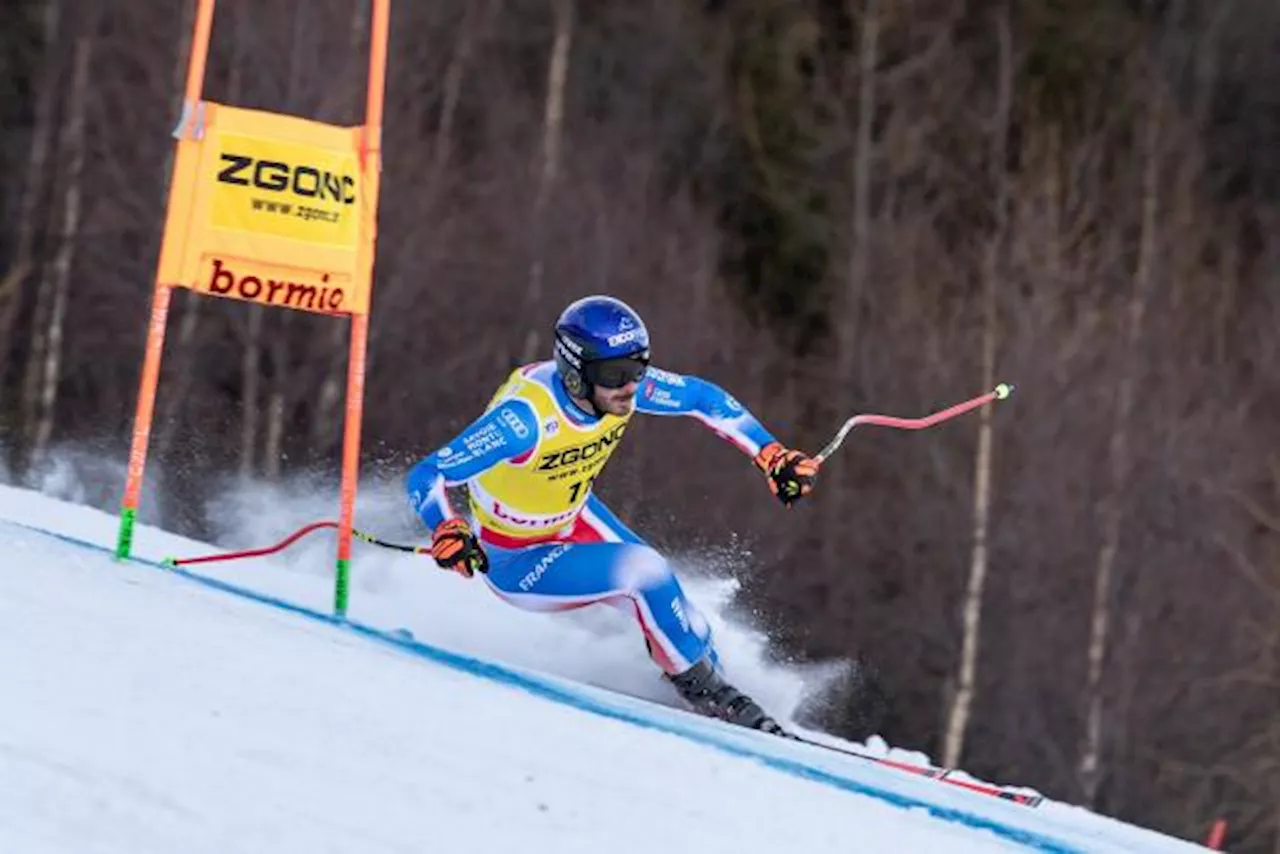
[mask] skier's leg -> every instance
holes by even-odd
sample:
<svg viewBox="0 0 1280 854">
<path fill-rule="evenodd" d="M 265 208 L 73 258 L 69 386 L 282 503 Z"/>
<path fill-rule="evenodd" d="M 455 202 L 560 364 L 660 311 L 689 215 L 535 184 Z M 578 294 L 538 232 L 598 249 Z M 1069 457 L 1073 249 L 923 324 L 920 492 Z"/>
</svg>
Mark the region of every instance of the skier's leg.
<svg viewBox="0 0 1280 854">
<path fill-rule="evenodd" d="M 687 598 L 665 559 L 653 548 L 637 543 L 599 541 L 550 543 L 508 553 L 493 561 L 484 579 L 506 601 L 528 611 L 561 611 L 604 602 L 627 608 L 636 616 L 654 660 L 668 674 L 685 672 L 709 652 L 710 627 L 704 617 Z"/>
<path fill-rule="evenodd" d="M 651 657 L 661 667 L 680 695 L 699 712 L 753 728 L 781 734 L 781 728 L 749 697 L 722 678 L 710 639 L 709 624 L 687 599 L 666 560 L 618 522 L 616 528 L 608 525 L 598 510 L 587 516 L 587 526 L 575 528 L 574 536 L 582 541 L 545 544 L 496 556 L 484 578 L 503 599 L 526 610 L 554 611 L 572 609 L 602 602 L 631 608 L 643 631 Z M 638 542 L 608 541 L 604 537 L 628 535 Z"/>
<path fill-rule="evenodd" d="M 578 518 L 569 539 L 574 542 L 619 542 L 647 546 L 649 545 L 618 518 L 606 504 L 592 492 L 581 514 Z M 713 668 L 719 666 L 719 657 L 707 622 L 695 604 L 681 592 L 686 615 L 692 621 L 708 625 L 707 648 L 704 654 Z M 650 653 L 661 665 L 659 657 L 651 646 Z M 673 574 L 673 582 L 680 588 L 679 580 Z M 646 634 L 646 644 L 651 643 Z"/>
<path fill-rule="evenodd" d="M 708 629 L 706 651 L 702 658 L 694 661 L 688 668 L 675 672 L 664 666 L 669 679 L 680 695 L 691 705 L 706 714 L 727 719 L 739 724 L 776 733 L 783 733 L 783 729 L 748 696 L 724 680 L 720 672 L 720 662 Z M 598 536 L 599 540 L 644 544 L 599 498 L 592 494 L 573 531 L 574 541 L 594 541 Z M 690 617 L 705 624 L 705 618 L 685 599 Z"/>
</svg>

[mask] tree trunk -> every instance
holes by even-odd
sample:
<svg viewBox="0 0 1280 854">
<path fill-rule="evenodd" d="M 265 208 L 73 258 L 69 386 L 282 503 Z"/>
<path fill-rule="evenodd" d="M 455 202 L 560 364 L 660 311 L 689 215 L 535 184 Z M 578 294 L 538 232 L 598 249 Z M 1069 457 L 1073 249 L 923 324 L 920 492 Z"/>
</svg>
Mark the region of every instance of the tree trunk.
<svg viewBox="0 0 1280 854">
<path fill-rule="evenodd" d="M 38 456 L 35 445 L 38 428 L 41 394 L 41 382 L 49 356 L 49 336 L 53 314 L 54 293 L 50 279 L 53 271 L 46 269 L 37 285 L 35 305 L 30 320 L 31 335 L 24 369 L 21 393 L 21 420 L 23 431 L 23 438 L 20 470 L 26 472 L 35 465 Z"/>
<path fill-rule="evenodd" d="M 1273 838 L 1274 842 L 1273 854 L 1280 854 L 1280 800 L 1278 800 L 1275 807 L 1273 822 L 1275 829 Z M 1275 761 L 1280 764 L 1280 744 L 1275 749 Z"/>
<path fill-rule="evenodd" d="M 324 374 L 316 400 L 314 414 L 310 421 L 310 445 L 317 454 L 334 446 L 340 441 L 341 417 L 347 352 L 344 347 L 351 324 L 351 320 L 335 318 L 329 321 L 330 328 L 325 336 L 327 342 L 324 353 L 317 357 L 325 363 Z M 349 48 L 353 57 L 363 57 L 369 35 L 370 11 L 368 0 L 357 0 L 352 5 Z M 358 115 L 363 122 L 364 91 L 357 86 L 352 86 L 346 108 L 350 115 Z M 358 79 L 357 63 L 353 61 L 351 71 L 352 79 Z M 467 15 L 473 4 L 468 3 Z"/>
<path fill-rule="evenodd" d="M 294 375 L 289 360 L 289 341 L 293 318 L 290 312 L 279 316 L 279 328 L 273 337 L 271 347 L 272 379 L 267 412 L 267 420 L 263 453 L 263 475 L 272 482 L 278 482 L 282 471 L 284 423 L 285 415 L 290 403 L 290 378 Z"/>
<path fill-rule="evenodd" d="M 319 390 L 311 423 L 311 446 L 316 452 L 334 445 L 340 440 L 342 414 L 345 410 L 341 405 L 344 393 L 343 368 L 346 364 L 343 345 L 347 340 L 351 321 L 347 319 L 335 319 L 325 337 L 327 341 L 326 352 L 319 357 L 324 360 L 327 367 Z"/>
<path fill-rule="evenodd" d="M 991 406 L 980 409 L 979 438 L 975 462 L 972 544 L 969 576 L 963 610 L 963 642 L 953 698 L 947 720 L 943 764 L 954 767 L 960 764 L 975 691 L 976 667 L 981 627 L 982 604 L 988 565 L 988 524 L 992 471 L 992 425 Z M 995 357 L 997 337 L 997 294 L 1004 267 L 1003 263 L 1009 216 L 1009 184 L 1006 167 L 1013 92 L 1013 63 L 1009 6 L 1005 4 L 994 21 L 1000 52 L 997 111 L 990 156 L 990 166 L 996 190 L 994 232 L 987 246 L 985 256 L 983 307 L 982 389 L 995 387 Z"/>
<path fill-rule="evenodd" d="M 438 128 L 433 141 L 431 160 L 426 184 L 429 201 L 434 201 L 440 178 L 449 162 L 452 150 L 452 135 L 463 82 L 469 66 L 475 40 L 476 18 L 481 15 L 478 2 L 468 2 L 465 7 L 458 34 L 453 43 L 453 50 L 445 70 Z M 487 6 L 486 19 L 492 12 L 492 3 Z"/>
<path fill-rule="evenodd" d="M 876 71 L 878 62 L 880 0 L 865 0 L 862 19 L 859 59 L 859 80 L 858 115 L 854 156 L 852 237 L 844 309 L 841 315 L 840 358 L 840 381 L 848 389 L 854 380 L 857 362 L 857 347 L 860 336 L 859 322 L 868 275 L 870 244 L 870 203 L 871 161 L 874 156 L 873 126 L 877 107 Z"/>
<path fill-rule="evenodd" d="M 1273 840 L 1274 846 L 1273 854 L 1280 854 L 1280 723 L 1273 722 L 1272 726 L 1274 734 L 1271 739 L 1272 751 L 1271 766 L 1274 770 L 1272 775 L 1274 798 L 1273 817 L 1272 822 L 1274 830 Z M 1273 671 L 1272 678 L 1280 682 L 1280 633 L 1277 633 L 1273 644 L 1274 648 L 1272 653 Z"/>
<path fill-rule="evenodd" d="M 279 482 L 282 470 L 284 422 L 286 405 L 285 395 L 281 389 L 281 385 L 277 384 L 273 389 L 270 397 L 267 416 L 267 424 L 263 462 L 263 474 L 270 482 Z"/>
<path fill-rule="evenodd" d="M 1086 807 L 1096 808 L 1099 791 L 1106 774 L 1103 764 L 1105 725 L 1104 669 L 1108 654 L 1109 631 L 1113 620 L 1115 563 L 1120 541 L 1126 490 L 1131 476 L 1130 432 L 1137 376 L 1142 364 L 1141 350 L 1146 309 L 1155 274 L 1161 161 L 1160 145 L 1165 93 L 1153 90 L 1148 106 L 1143 138 L 1142 210 L 1139 255 L 1128 306 L 1124 361 L 1117 381 L 1115 419 L 1109 443 L 1108 456 L 1111 484 L 1100 510 L 1103 534 L 1096 567 L 1088 659 L 1086 731 L 1082 743 L 1078 771 Z"/>
<path fill-rule="evenodd" d="M 242 412 L 240 462 L 240 475 L 245 479 L 252 477 L 255 463 L 256 440 L 259 416 L 259 397 L 262 330 L 265 308 L 258 304 L 247 304 L 247 332 L 242 358 L 242 377 L 241 388 Z"/>
<path fill-rule="evenodd" d="M 241 397 L 242 405 L 239 473 L 244 480 L 252 478 L 256 467 L 258 426 L 260 419 L 262 348 L 263 328 L 266 320 L 264 306 L 257 304 L 247 304 L 244 308 L 246 315 L 245 340 L 241 358 Z M 240 85 L 239 70 L 244 62 L 236 62 L 233 67 L 234 78 L 229 83 L 238 89 Z M 245 32 L 237 26 L 237 47 L 238 53 L 244 43 L 243 39 Z M 243 14 L 237 17 L 237 24 L 244 18 Z"/>
<path fill-rule="evenodd" d="M 1064 157 L 1063 133 L 1061 128 L 1055 125 L 1047 129 L 1047 171 L 1049 178 L 1048 194 L 1050 239 L 1046 259 L 1049 265 L 1049 271 L 1059 285 L 1065 281 L 1066 272 L 1065 251 L 1068 242 L 1064 238 L 1064 212 L 1067 208 L 1065 202 L 1067 195 L 1064 185 L 1063 167 Z"/>
<path fill-rule="evenodd" d="M 73 74 L 62 148 L 62 160 L 67 165 L 68 177 L 62 204 L 62 217 L 51 281 L 41 286 L 52 289 L 52 306 L 45 338 L 46 348 L 42 362 L 37 415 L 31 446 L 30 459 L 37 468 L 44 463 L 53 431 L 58 387 L 61 377 L 62 347 L 71 276 L 79 236 L 82 184 L 86 156 L 85 133 L 87 92 L 89 84 L 94 34 L 90 31 L 78 37 L 75 44 Z"/>
<path fill-rule="evenodd" d="M 13 265 L 0 282 L 0 397 L 7 377 L 16 321 L 21 306 L 23 285 L 35 266 L 36 221 L 38 208 L 46 176 L 48 153 L 54 129 L 57 102 L 60 89 L 56 84 L 62 53 L 58 48 L 62 6 L 61 0 L 49 0 L 45 3 L 42 33 L 44 42 L 44 53 L 36 86 L 35 122 L 25 170 L 17 223 L 18 232 Z"/>
<path fill-rule="evenodd" d="M 870 262 L 870 206 L 871 162 L 874 156 L 873 128 L 877 104 L 877 74 L 881 0 L 865 0 L 862 12 L 858 76 L 858 113 L 852 167 L 853 199 L 848 263 L 842 298 L 837 301 L 838 353 L 836 383 L 841 392 L 834 396 L 846 410 L 856 383 L 860 334 L 860 318 Z M 840 559 L 841 537 L 833 535 L 846 523 L 847 491 L 834 489 L 825 497 L 828 534 L 823 540 L 823 559 L 829 565 L 836 565 Z M 835 420 L 841 421 L 852 413 L 846 411 L 835 413 Z M 851 1 L 850 17 L 857 17 Z"/>
<path fill-rule="evenodd" d="M 290 363 L 291 331 L 294 325 L 295 315 L 287 309 L 263 317 L 262 324 L 270 323 L 277 327 L 270 336 L 270 354 L 271 367 L 262 455 L 262 469 L 264 477 L 273 482 L 278 482 L 282 471 L 284 422 L 286 412 L 291 408 L 294 391 L 289 384 L 295 376 Z M 298 114 L 305 112 L 301 103 L 303 66 L 303 47 L 307 41 L 311 23 L 309 12 L 311 5 L 303 3 L 294 15 L 285 96 L 288 110 Z"/>
<path fill-rule="evenodd" d="M 555 35 L 548 68 L 548 82 L 544 110 L 541 165 L 531 220 L 531 257 L 525 302 L 528 318 L 537 317 L 542 310 L 545 251 L 543 222 L 548 202 L 558 177 L 565 105 L 565 89 L 572 45 L 574 18 L 574 0 L 552 0 L 555 22 Z M 532 362 L 540 351 L 539 325 L 535 323 L 530 326 L 521 357 L 522 362 Z"/>
</svg>

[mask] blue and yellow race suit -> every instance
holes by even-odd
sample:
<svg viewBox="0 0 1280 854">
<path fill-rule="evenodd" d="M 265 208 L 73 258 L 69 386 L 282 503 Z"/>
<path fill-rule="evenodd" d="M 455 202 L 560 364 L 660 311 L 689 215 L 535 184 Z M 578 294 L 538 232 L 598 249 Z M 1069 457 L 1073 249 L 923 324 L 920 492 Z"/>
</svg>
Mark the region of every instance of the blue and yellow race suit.
<svg viewBox="0 0 1280 854">
<path fill-rule="evenodd" d="M 542 362 L 516 369 L 494 395 L 483 414 L 449 442 L 411 469 L 407 485 L 413 507 L 430 531 L 454 514 L 446 498 L 446 486 L 467 485 L 472 519 L 491 563 L 484 579 L 501 598 L 523 609 L 556 611 L 605 602 L 632 611 L 640 623 L 651 657 L 668 673 L 681 673 L 705 656 L 716 659 L 707 620 L 687 598 L 667 561 L 629 529 L 594 494 L 591 486 L 618 446 L 634 413 L 695 417 L 752 458 L 774 438 L 749 411 L 713 382 L 650 367 L 639 385 L 632 414 L 600 416 L 581 410 L 567 394 L 553 362 Z"/>
</svg>

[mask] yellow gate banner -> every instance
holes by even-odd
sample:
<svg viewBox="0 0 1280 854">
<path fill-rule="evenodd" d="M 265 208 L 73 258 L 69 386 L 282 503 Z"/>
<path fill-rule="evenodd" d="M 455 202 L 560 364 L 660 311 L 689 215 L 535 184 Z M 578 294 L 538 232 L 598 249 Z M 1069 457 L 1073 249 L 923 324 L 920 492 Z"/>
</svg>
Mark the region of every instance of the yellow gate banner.
<svg viewBox="0 0 1280 854">
<path fill-rule="evenodd" d="M 361 150 L 363 128 L 335 126 L 293 116 L 205 102 L 200 103 L 194 133 L 178 140 L 173 192 L 160 259 L 161 282 L 214 295 L 327 314 L 368 314 L 375 232 L 376 182 L 364 173 Z"/>
</svg>

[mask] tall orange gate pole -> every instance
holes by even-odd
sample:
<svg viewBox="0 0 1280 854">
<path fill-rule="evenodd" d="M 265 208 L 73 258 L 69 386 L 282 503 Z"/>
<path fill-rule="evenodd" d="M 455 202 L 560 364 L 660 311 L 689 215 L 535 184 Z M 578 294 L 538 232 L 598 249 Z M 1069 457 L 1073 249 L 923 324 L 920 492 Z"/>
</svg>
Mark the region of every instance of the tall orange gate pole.
<svg viewBox="0 0 1280 854">
<path fill-rule="evenodd" d="M 390 0 L 373 0 L 365 121 L 356 127 L 333 126 L 297 117 L 204 101 L 202 95 L 215 0 L 198 0 L 181 118 L 174 132 L 176 149 L 138 397 L 116 549 L 117 559 L 127 559 L 131 554 L 154 410 L 172 287 L 184 287 L 204 294 L 350 318 L 351 324 L 340 494 L 340 514 L 334 608 L 341 617 L 347 611 L 353 518 L 359 471 L 360 434 L 381 167 L 381 144 Z"/>
</svg>

